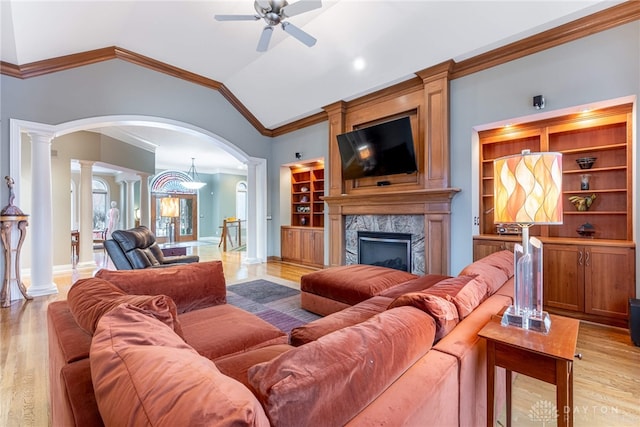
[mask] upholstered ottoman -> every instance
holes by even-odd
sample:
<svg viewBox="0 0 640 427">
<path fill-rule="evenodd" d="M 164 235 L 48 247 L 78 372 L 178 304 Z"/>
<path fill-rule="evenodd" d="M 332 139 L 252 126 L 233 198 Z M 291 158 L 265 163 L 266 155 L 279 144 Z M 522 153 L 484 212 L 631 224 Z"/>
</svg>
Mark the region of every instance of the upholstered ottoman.
<svg viewBox="0 0 640 427">
<path fill-rule="evenodd" d="M 306 274 L 301 277 L 301 308 L 324 316 L 354 305 L 407 281 L 417 278 L 418 276 L 410 273 L 385 267 L 358 264 L 345 266 L 333 267 Z"/>
</svg>

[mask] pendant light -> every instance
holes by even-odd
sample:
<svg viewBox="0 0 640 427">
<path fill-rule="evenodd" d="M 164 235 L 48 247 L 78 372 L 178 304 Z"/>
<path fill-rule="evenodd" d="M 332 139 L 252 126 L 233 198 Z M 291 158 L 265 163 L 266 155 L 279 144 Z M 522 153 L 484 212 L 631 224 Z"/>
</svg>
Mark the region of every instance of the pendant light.
<svg viewBox="0 0 640 427">
<path fill-rule="evenodd" d="M 192 158 L 192 164 L 187 174 L 191 179 L 191 181 L 182 182 L 181 185 L 187 189 L 196 190 L 200 189 L 206 185 L 206 183 L 200 180 L 195 168 L 194 162 L 195 158 Z"/>
</svg>

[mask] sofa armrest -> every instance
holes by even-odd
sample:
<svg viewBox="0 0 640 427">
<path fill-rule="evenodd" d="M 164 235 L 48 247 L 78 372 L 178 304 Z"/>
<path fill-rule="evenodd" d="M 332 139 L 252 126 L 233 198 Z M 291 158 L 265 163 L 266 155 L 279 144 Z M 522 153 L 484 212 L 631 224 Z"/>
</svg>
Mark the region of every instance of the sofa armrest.
<svg viewBox="0 0 640 427">
<path fill-rule="evenodd" d="M 164 256 L 162 263 L 165 264 L 183 264 L 194 263 L 199 262 L 199 255 L 177 255 L 175 256 Z"/>
</svg>

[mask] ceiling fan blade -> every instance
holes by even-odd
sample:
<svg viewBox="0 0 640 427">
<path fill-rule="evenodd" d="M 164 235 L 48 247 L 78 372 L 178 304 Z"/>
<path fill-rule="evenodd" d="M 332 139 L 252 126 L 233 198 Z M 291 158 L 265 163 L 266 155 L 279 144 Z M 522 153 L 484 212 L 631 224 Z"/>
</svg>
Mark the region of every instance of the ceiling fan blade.
<svg viewBox="0 0 640 427">
<path fill-rule="evenodd" d="M 313 37 L 304 31 L 292 24 L 288 22 L 283 22 L 282 25 L 283 30 L 294 37 L 307 46 L 311 47 L 315 44 L 317 40 Z"/>
<path fill-rule="evenodd" d="M 256 15 L 215 15 L 214 18 L 218 21 L 254 21 L 260 19 L 260 17 Z"/>
<path fill-rule="evenodd" d="M 273 31 L 273 27 L 271 26 L 266 26 L 263 30 L 258 43 L 256 51 L 261 52 L 265 52 L 268 48 L 269 44 Z"/>
<path fill-rule="evenodd" d="M 290 17 L 313 10 L 322 7 L 321 0 L 302 0 L 286 6 L 281 10 L 286 17 Z"/>
</svg>

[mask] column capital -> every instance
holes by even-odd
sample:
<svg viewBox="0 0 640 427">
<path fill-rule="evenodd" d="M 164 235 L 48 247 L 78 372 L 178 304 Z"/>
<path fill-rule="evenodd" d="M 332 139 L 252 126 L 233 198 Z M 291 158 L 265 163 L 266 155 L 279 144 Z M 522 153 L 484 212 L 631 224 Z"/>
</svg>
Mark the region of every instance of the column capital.
<svg viewBox="0 0 640 427">
<path fill-rule="evenodd" d="M 50 144 L 52 140 L 55 136 L 55 133 L 42 130 L 30 130 L 27 134 L 30 138 L 32 142 L 36 143 L 45 143 Z"/>
</svg>

